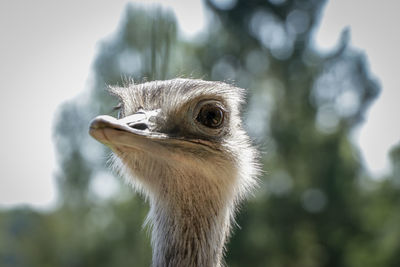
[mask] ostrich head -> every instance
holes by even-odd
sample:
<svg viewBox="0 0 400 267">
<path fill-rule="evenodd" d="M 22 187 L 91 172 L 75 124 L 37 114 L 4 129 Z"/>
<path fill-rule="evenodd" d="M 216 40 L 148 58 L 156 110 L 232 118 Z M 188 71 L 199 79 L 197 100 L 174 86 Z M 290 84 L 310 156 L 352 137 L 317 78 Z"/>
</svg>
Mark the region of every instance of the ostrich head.
<svg viewBox="0 0 400 267">
<path fill-rule="evenodd" d="M 150 210 L 147 221 L 152 225 L 153 266 L 220 266 L 226 240 L 229 235 L 231 222 L 238 202 L 243 199 L 254 185 L 257 172 L 256 151 L 251 145 L 249 138 L 243 129 L 240 117 L 240 106 L 243 101 L 243 90 L 224 83 L 185 79 L 176 79 L 167 81 L 156 81 L 136 85 L 132 84 L 123 88 L 110 88 L 111 92 L 120 99 L 120 109 L 118 118 L 107 116 L 100 116 L 91 121 L 90 134 L 99 141 L 110 147 L 114 154 L 114 166 L 138 190 L 144 193 L 150 203 Z"/>
</svg>

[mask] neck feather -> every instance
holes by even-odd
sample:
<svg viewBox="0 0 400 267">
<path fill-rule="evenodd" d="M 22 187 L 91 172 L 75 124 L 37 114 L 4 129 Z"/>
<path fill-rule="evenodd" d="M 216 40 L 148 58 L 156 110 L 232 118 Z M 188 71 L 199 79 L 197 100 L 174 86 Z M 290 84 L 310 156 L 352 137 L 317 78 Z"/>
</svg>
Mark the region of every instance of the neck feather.
<svg viewBox="0 0 400 267">
<path fill-rule="evenodd" d="M 197 209 L 180 209 L 172 211 L 165 209 L 163 205 L 153 204 L 148 218 L 151 218 L 152 228 L 153 264 L 154 267 L 168 266 L 205 266 L 214 267 L 221 266 L 221 261 L 224 249 L 224 245 L 229 233 L 230 217 L 228 208 L 218 211 L 211 211 L 207 214 L 199 213 Z"/>
<path fill-rule="evenodd" d="M 174 195 L 167 191 L 170 186 L 164 187 L 164 194 L 159 194 L 157 198 L 150 198 L 151 209 L 148 217 L 148 221 L 152 227 L 153 267 L 170 266 L 193 266 L 218 267 L 222 265 L 221 261 L 224 251 L 224 246 L 230 231 L 230 222 L 232 214 L 233 202 L 226 198 L 220 199 L 223 197 L 214 190 L 209 190 L 203 186 L 198 186 L 184 189 L 183 192 L 190 192 L 190 195 L 180 192 L 182 186 L 172 187 Z M 198 181 L 206 178 L 202 177 L 189 177 L 190 180 Z"/>
<path fill-rule="evenodd" d="M 190 160 L 190 158 L 169 160 L 169 164 L 149 161 L 145 164 L 135 164 L 136 161 L 125 160 L 127 178 L 137 178 L 138 183 L 133 184 L 138 190 L 143 191 L 150 201 L 150 211 L 147 218 L 147 222 L 152 228 L 153 267 L 178 266 L 190 266 L 218 267 L 222 266 L 222 258 L 224 251 L 224 246 L 229 236 L 231 219 L 232 221 L 236 200 L 240 197 L 239 174 L 235 165 L 225 161 L 223 157 L 213 158 L 213 164 L 203 164 L 211 160 Z M 157 165 L 166 166 L 163 168 L 152 168 Z M 136 170 L 131 174 L 129 170 Z M 170 163 L 177 162 L 176 166 Z"/>
</svg>

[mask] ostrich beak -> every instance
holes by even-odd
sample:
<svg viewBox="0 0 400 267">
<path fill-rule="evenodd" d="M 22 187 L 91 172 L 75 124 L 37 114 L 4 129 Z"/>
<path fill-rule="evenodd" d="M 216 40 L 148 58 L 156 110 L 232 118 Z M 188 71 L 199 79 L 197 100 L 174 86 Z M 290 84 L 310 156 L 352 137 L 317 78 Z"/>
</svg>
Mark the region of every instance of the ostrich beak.
<svg viewBox="0 0 400 267">
<path fill-rule="evenodd" d="M 132 115 L 119 119 L 105 115 L 99 116 L 93 119 L 90 124 L 89 134 L 98 141 L 108 146 L 112 149 L 117 146 L 117 147 L 141 149 L 147 151 L 159 148 L 160 145 L 153 141 L 167 139 L 169 137 L 165 134 L 152 131 L 155 127 L 155 120 L 160 110 L 154 110 L 152 111 L 140 111 Z"/>
</svg>

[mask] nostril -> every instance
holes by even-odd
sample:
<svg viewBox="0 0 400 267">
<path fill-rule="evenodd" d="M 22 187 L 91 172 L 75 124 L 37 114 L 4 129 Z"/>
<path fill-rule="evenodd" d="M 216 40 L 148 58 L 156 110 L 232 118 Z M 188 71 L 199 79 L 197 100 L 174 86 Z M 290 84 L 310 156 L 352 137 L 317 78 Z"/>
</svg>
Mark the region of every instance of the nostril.
<svg viewBox="0 0 400 267">
<path fill-rule="evenodd" d="M 127 125 L 129 126 L 129 127 L 140 130 L 144 130 L 148 129 L 148 125 L 144 123 L 132 123 Z"/>
</svg>

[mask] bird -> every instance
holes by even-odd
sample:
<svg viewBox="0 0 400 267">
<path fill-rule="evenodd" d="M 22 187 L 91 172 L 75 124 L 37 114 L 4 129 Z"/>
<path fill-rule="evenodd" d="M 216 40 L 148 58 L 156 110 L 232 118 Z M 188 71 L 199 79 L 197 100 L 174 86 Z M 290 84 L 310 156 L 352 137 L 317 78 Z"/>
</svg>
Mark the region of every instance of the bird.
<svg viewBox="0 0 400 267">
<path fill-rule="evenodd" d="M 132 81 L 122 86 L 110 86 L 109 90 L 118 100 L 118 116 L 101 115 L 90 121 L 89 134 L 112 150 L 112 168 L 121 174 L 127 182 L 131 184 L 135 190 L 143 194 L 149 203 L 150 208 L 145 222 L 151 226 L 152 266 L 156 267 L 167 266 L 202 266 L 219 267 L 224 265 L 225 246 L 230 236 L 235 215 L 240 205 L 257 187 L 260 168 L 258 152 L 252 141 L 244 129 L 241 117 L 241 111 L 245 97 L 245 90 L 225 82 L 177 78 L 170 80 L 150 81 L 136 84 Z"/>
</svg>

